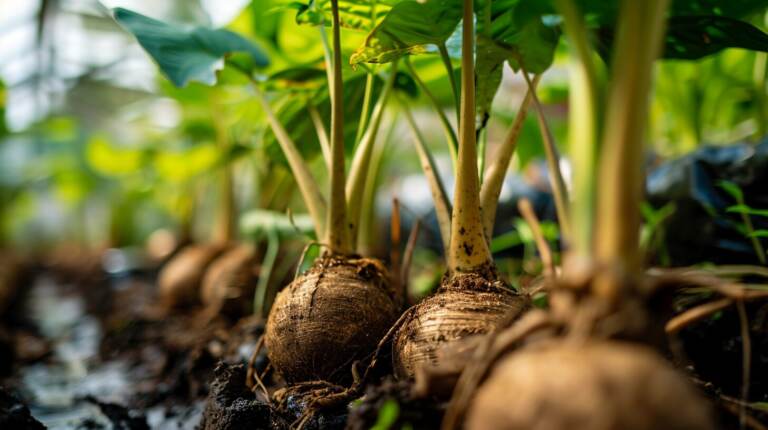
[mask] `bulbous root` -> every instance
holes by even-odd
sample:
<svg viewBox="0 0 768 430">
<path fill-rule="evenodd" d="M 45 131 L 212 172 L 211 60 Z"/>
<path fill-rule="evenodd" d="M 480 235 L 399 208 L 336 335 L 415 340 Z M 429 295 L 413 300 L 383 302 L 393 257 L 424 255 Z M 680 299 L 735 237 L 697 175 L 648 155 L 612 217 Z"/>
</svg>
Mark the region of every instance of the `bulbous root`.
<svg viewBox="0 0 768 430">
<path fill-rule="evenodd" d="M 209 310 L 236 318 L 251 314 L 253 307 L 253 297 L 258 277 L 258 269 L 255 252 L 253 246 L 241 245 L 226 252 L 211 263 L 203 278 L 200 296 L 202 302 Z"/>
<path fill-rule="evenodd" d="M 518 294 L 508 288 L 500 281 L 491 282 L 481 275 L 472 273 L 458 273 L 444 280 L 437 292 L 417 305 L 410 319 L 396 332 L 393 343 L 393 359 L 396 375 L 401 378 L 413 378 L 421 366 L 440 366 L 440 357 L 439 350 L 469 336 L 489 333 L 506 323 L 513 320 L 529 307 L 529 300 L 526 296 Z"/>
<path fill-rule="evenodd" d="M 377 259 L 354 259 L 330 257 L 318 259 L 306 273 L 297 278 L 277 295 L 265 327 L 265 342 L 271 363 L 287 382 L 294 383 L 319 380 L 338 384 L 349 382 L 353 362 L 369 356 L 399 315 L 399 307 L 385 269 Z"/>
<path fill-rule="evenodd" d="M 588 341 L 584 343 L 556 343 L 549 341 L 508 355 L 496 364 L 486 381 L 480 386 L 469 408 L 465 425 L 466 429 L 517 430 L 562 430 L 566 429 L 607 430 L 615 429 L 636 430 L 666 429 L 673 430 L 707 430 L 715 428 L 706 404 L 696 391 L 686 380 L 649 348 L 615 341 Z"/>
<path fill-rule="evenodd" d="M 159 293 L 161 305 L 167 308 L 189 306 L 199 303 L 201 283 L 206 270 L 214 259 L 224 251 L 224 247 L 210 244 L 201 244 L 197 245 L 191 245 L 181 250 L 176 256 L 171 259 L 161 271 L 158 278 Z"/>
</svg>

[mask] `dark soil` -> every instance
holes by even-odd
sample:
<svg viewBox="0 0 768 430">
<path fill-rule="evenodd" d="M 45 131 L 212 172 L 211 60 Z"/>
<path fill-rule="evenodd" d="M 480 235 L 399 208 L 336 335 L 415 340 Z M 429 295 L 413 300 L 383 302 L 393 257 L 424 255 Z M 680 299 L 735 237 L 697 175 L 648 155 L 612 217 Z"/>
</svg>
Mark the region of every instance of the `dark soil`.
<svg viewBox="0 0 768 430">
<path fill-rule="evenodd" d="M 43 425 L 32 416 L 27 406 L 22 403 L 20 399 L 10 393 L 7 389 L 0 387 L 0 428 L 5 429 L 30 430 L 46 429 Z"/>
</svg>

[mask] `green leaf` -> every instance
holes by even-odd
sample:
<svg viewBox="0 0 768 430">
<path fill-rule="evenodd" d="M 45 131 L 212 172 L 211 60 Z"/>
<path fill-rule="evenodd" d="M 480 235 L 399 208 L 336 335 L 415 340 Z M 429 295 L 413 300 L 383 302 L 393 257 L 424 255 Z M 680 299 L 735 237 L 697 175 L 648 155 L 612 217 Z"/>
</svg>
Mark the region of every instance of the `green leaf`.
<svg viewBox="0 0 768 430">
<path fill-rule="evenodd" d="M 144 162 L 144 152 L 138 149 L 130 148 L 120 148 L 112 145 L 107 139 L 102 136 L 94 136 L 87 143 L 85 154 L 86 159 L 91 167 L 100 174 L 111 177 L 117 177 L 136 173 L 142 166 Z"/>
<path fill-rule="evenodd" d="M 757 230 L 751 233 L 750 236 L 750 237 L 757 238 L 768 238 L 768 230 L 763 229 L 761 230 Z"/>
<path fill-rule="evenodd" d="M 478 121 L 481 129 L 486 124 L 490 116 L 491 106 L 502 81 L 504 62 L 507 57 L 507 51 L 492 40 L 480 34 L 477 38 L 477 61 L 475 73 L 476 75 L 476 105 Z"/>
<path fill-rule="evenodd" d="M 377 63 L 386 63 L 403 56 L 428 52 L 429 46 L 442 44 L 452 35 L 462 15 L 461 2 L 454 0 L 429 0 L 422 2 L 410 0 L 405 0 L 394 6 L 385 17 L 367 37 L 364 45 L 355 52 L 350 59 L 350 63 L 354 65 L 362 62 Z"/>
<path fill-rule="evenodd" d="M 768 217 L 768 210 L 754 209 L 745 204 L 737 204 L 739 205 L 734 205 L 727 208 L 725 212 L 733 213 L 737 213 L 750 215 L 755 216 Z"/>
<path fill-rule="evenodd" d="M 730 181 L 724 180 L 718 181 L 718 186 L 728 193 L 730 195 L 738 202 L 740 203 L 744 201 L 743 193 L 740 187 L 736 184 Z"/>
<path fill-rule="evenodd" d="M 396 424 L 400 411 L 399 405 L 395 399 L 387 399 L 379 410 L 379 414 L 376 422 L 370 430 L 389 430 Z"/>
<path fill-rule="evenodd" d="M 674 16 L 669 19 L 663 57 L 673 59 L 698 59 L 718 52 L 727 48 L 741 48 L 755 51 L 768 52 L 768 35 L 749 23 L 731 18 L 716 16 Z"/>
<path fill-rule="evenodd" d="M 269 64 L 268 59 L 261 49 L 240 35 L 227 30 L 202 27 L 183 27 L 162 22 L 123 8 L 115 8 L 114 13 L 115 20 L 135 36 L 139 43 L 158 65 L 163 74 L 177 86 L 182 87 L 192 80 L 211 85 L 216 83 L 216 71 L 223 67 L 222 60 L 231 53 L 239 52 L 246 53 L 254 67 L 263 67 Z"/>
<path fill-rule="evenodd" d="M 402 0 L 338 0 L 340 24 L 342 27 L 356 30 L 369 31 L 387 14 L 391 8 Z M 298 24 L 319 25 L 328 25 L 332 22 L 331 13 L 331 0 L 310 0 L 308 4 L 296 3 L 292 4 L 297 10 L 296 20 Z"/>
</svg>

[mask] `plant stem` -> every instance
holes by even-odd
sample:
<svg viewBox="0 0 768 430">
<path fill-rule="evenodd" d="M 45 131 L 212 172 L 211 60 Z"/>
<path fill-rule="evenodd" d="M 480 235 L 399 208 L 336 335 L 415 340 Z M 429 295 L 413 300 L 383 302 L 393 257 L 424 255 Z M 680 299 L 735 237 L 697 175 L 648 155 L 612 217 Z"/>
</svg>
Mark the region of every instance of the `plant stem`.
<svg viewBox="0 0 768 430">
<path fill-rule="evenodd" d="M 254 82 L 254 90 L 260 102 L 272 129 L 294 176 L 309 214 L 313 221 L 317 238 L 323 237 L 325 230 L 325 219 L 326 205 L 319 188 L 308 167 L 290 136 L 277 118 L 268 101 L 256 82 Z"/>
<path fill-rule="evenodd" d="M 369 172 L 365 184 L 364 196 L 361 205 L 360 224 L 357 243 L 357 249 L 360 254 L 365 255 L 372 255 L 375 250 L 373 247 L 373 230 L 376 193 L 380 170 L 387 151 L 386 149 L 396 128 L 396 114 L 389 120 L 390 125 L 387 129 L 387 134 L 379 145 L 374 145 L 374 149 L 371 158 Z"/>
<path fill-rule="evenodd" d="M 355 145 L 358 145 L 363 137 L 368 123 L 370 106 L 373 91 L 375 74 L 373 73 L 367 73 L 362 109 L 355 138 Z"/>
<path fill-rule="evenodd" d="M 568 194 L 564 179 L 559 165 L 560 157 L 554 142 L 554 138 L 548 125 L 540 102 L 536 94 L 533 84 L 524 68 L 520 68 L 530 90 L 534 107 L 536 112 L 540 130 L 542 136 L 549 173 L 548 174 L 553 193 L 554 200 L 562 237 L 564 242 L 570 243 L 571 233 L 570 221 L 568 217 Z"/>
<path fill-rule="evenodd" d="M 267 248 L 262 263 L 254 299 L 253 307 L 255 315 L 265 318 L 268 314 L 269 308 L 272 304 L 268 293 L 269 289 L 269 281 L 277 258 L 279 247 L 279 236 L 276 229 L 267 229 Z"/>
<path fill-rule="evenodd" d="M 600 162 L 595 251 L 598 263 L 609 269 L 599 272 L 593 285 L 595 294 L 612 302 L 619 296 L 626 283 L 622 278 L 639 273 L 642 257 L 639 251 L 639 236 L 641 217 L 640 206 L 643 198 L 644 182 L 643 142 L 648 112 L 653 65 L 658 55 L 665 28 L 665 13 L 669 0 L 649 0 L 643 1 L 623 0 L 618 23 L 618 34 L 614 48 L 607 108 L 603 133 Z"/>
<path fill-rule="evenodd" d="M 598 104 L 600 99 L 596 66 L 593 55 L 593 51 L 587 39 L 588 30 L 581 14 L 573 0 L 558 0 L 557 6 L 564 19 L 564 28 L 569 41 L 574 48 L 576 60 L 571 68 L 571 77 L 569 111 L 569 147 L 574 171 L 579 173 L 573 176 L 573 185 L 574 197 L 571 202 L 570 213 L 571 225 L 575 227 L 569 245 L 569 254 L 580 259 L 591 259 L 594 226 L 596 182 L 596 155 L 599 148 L 599 119 L 600 115 Z"/>
<path fill-rule="evenodd" d="M 316 107 L 310 102 L 308 102 L 307 107 L 312 121 L 317 134 L 324 160 L 325 160 L 328 171 L 330 171 L 331 161 L 331 153 L 328 135 L 321 117 Z"/>
<path fill-rule="evenodd" d="M 447 257 L 450 242 L 451 224 L 451 205 L 441 179 L 434 160 L 416 123 L 410 110 L 404 101 L 400 100 L 403 112 L 414 136 L 414 141 L 420 161 L 422 169 L 429 185 L 434 204 L 442 241 L 444 252 Z"/>
<path fill-rule="evenodd" d="M 446 69 L 451 86 L 454 98 L 455 106 L 459 106 L 461 98 L 460 97 L 460 91 L 457 83 L 455 78 L 454 71 L 450 57 L 450 56 L 444 43 L 439 43 L 438 47 L 441 59 L 445 68 Z M 457 119 L 457 123 L 461 122 L 460 121 L 460 114 L 458 110 L 456 111 Z"/>
<path fill-rule="evenodd" d="M 409 71 L 422 92 L 426 95 L 437 114 L 446 136 L 453 167 L 456 171 L 457 164 L 458 138 L 455 131 L 436 98 L 418 75 L 415 69 L 407 57 L 405 61 Z"/>
<path fill-rule="evenodd" d="M 233 185 L 233 179 L 232 164 L 229 160 L 222 168 L 219 185 L 220 193 L 217 211 L 217 222 L 214 234 L 214 241 L 220 244 L 224 244 L 232 242 L 236 235 L 235 217 L 236 217 L 235 199 Z M 218 93 L 214 92 L 211 98 L 211 112 L 215 133 L 216 143 L 219 151 L 224 155 L 230 148 L 229 135 L 227 131 L 226 125 L 220 113 L 220 106 L 218 102 Z"/>
<path fill-rule="evenodd" d="M 753 79 L 755 87 L 755 92 L 757 100 L 757 106 L 755 110 L 756 130 L 755 141 L 758 142 L 765 137 L 768 130 L 768 94 L 766 94 L 766 84 L 768 80 L 768 53 L 762 52 L 755 52 L 755 60 L 753 68 Z"/>
<path fill-rule="evenodd" d="M 325 26 L 321 24 L 317 27 L 320 33 L 321 44 L 323 48 L 323 53 L 328 86 L 332 88 L 333 76 L 333 63 L 331 49 L 328 40 L 326 31 Z M 334 93 L 330 93 L 331 99 L 332 99 Z"/>
<path fill-rule="evenodd" d="M 492 263 L 492 257 L 484 234 L 480 208 L 475 121 L 474 53 L 473 46 L 474 39 L 473 0 L 463 0 L 462 51 L 462 84 L 460 126 L 460 139 L 458 155 L 458 169 L 456 173 L 456 183 L 454 193 L 454 205 L 452 214 L 451 233 L 448 257 L 448 267 L 451 272 L 478 270 Z"/>
<path fill-rule="evenodd" d="M 350 254 L 352 250 L 349 232 L 347 228 L 347 212 L 345 193 L 344 124 L 343 116 L 344 112 L 342 86 L 340 31 L 338 0 L 331 0 L 333 19 L 333 79 L 331 83 L 331 101 L 332 105 L 331 124 L 331 156 L 330 187 L 326 234 L 325 240 L 331 252 L 335 254 Z"/>
<path fill-rule="evenodd" d="M 356 149 L 351 165 L 349 179 L 346 185 L 346 197 L 348 212 L 349 231 L 351 243 L 356 243 L 359 228 L 362 203 L 366 180 L 369 174 L 369 169 L 372 151 L 375 144 L 385 108 L 393 87 L 396 75 L 397 65 L 395 61 L 392 65 L 388 79 L 374 109 L 371 122 L 360 144 Z"/>
<path fill-rule="evenodd" d="M 505 177 L 517 145 L 517 142 L 531 103 L 531 90 L 529 89 L 519 108 L 513 123 L 506 136 L 504 141 L 494 154 L 491 162 L 486 171 L 484 180 L 481 187 L 480 197 L 485 233 L 488 240 L 492 237 L 498 203 L 499 198 Z M 540 79 L 540 75 L 535 75 L 533 82 L 534 89 Z"/>
</svg>

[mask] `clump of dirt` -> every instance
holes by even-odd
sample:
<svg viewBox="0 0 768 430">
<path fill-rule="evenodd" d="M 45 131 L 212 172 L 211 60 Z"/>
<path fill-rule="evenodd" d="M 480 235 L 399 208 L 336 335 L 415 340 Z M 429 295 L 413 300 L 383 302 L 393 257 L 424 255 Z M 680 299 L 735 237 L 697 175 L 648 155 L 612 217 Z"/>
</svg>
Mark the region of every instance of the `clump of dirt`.
<svg viewBox="0 0 768 430">
<path fill-rule="evenodd" d="M 30 410 L 19 399 L 4 388 L 0 386 L 0 428 L 5 429 L 30 430 L 42 430 L 46 428 L 30 414 Z"/>
<path fill-rule="evenodd" d="M 215 368 L 215 378 L 212 384 L 201 424 L 199 428 L 203 430 L 229 430 L 263 428 L 269 428 L 278 429 L 287 428 L 289 423 L 276 413 L 268 403 L 257 400 L 255 396 L 246 385 L 246 368 L 242 365 L 229 365 L 221 363 Z"/>
<path fill-rule="evenodd" d="M 437 292 L 420 303 L 413 309 L 412 314 L 395 335 L 393 343 L 393 361 L 396 373 L 400 378 L 413 378 L 419 367 L 439 365 L 438 350 L 458 340 L 474 335 L 485 334 L 514 319 L 525 311 L 531 305 L 528 298 L 511 290 L 493 274 L 487 275 L 480 273 L 455 273 L 444 278 Z"/>
<path fill-rule="evenodd" d="M 707 405 L 690 383 L 648 348 L 615 341 L 565 342 L 558 340 L 533 345 L 506 356 L 497 362 L 488 378 L 479 388 L 469 408 L 466 423 L 466 429 L 506 429 L 547 430 L 577 428 L 582 429 L 616 429 L 639 430 L 659 428 L 674 430 L 714 429 L 713 418 Z M 521 394 L 513 402 L 509 401 L 510 388 Z"/>
<path fill-rule="evenodd" d="M 364 258 L 356 259 L 330 257 L 318 259 L 310 269 L 278 294 L 266 325 L 265 340 L 271 363 L 280 375 L 289 383 L 318 380 L 334 383 L 344 383 L 349 381 L 353 363 L 371 354 L 399 315 L 399 307 L 386 270 L 378 260 Z"/>
<path fill-rule="evenodd" d="M 115 430 L 149 430 L 149 426 L 144 415 L 130 410 L 123 406 L 114 403 L 102 402 L 90 396 L 85 399 L 98 406 L 100 410 L 109 420 Z"/>
</svg>

